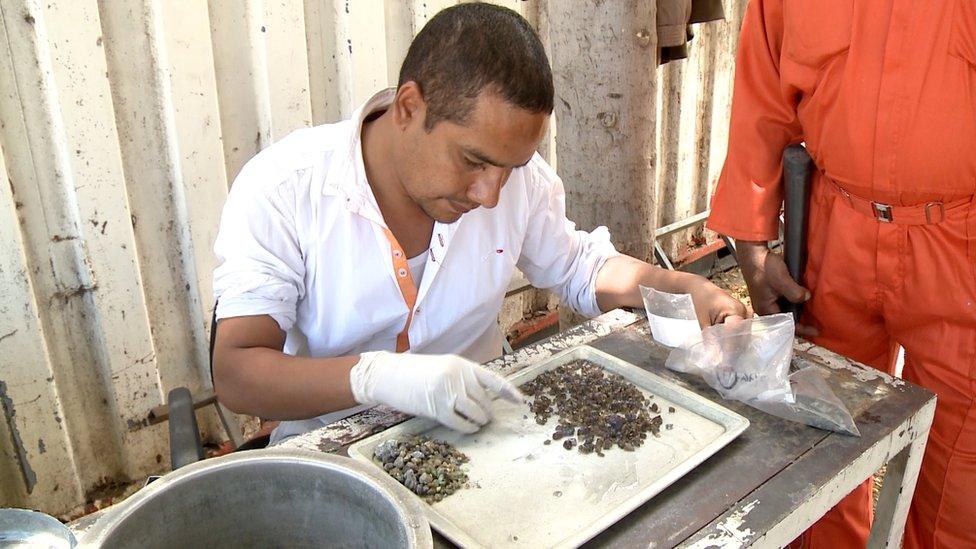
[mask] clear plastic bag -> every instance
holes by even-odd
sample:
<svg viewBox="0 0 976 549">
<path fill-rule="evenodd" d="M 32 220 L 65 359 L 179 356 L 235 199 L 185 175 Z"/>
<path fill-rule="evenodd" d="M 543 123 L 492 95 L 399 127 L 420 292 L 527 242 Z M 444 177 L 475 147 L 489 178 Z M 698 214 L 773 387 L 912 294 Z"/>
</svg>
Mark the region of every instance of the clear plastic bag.
<svg viewBox="0 0 976 549">
<path fill-rule="evenodd" d="M 776 416 L 824 429 L 859 436 L 851 414 L 829 387 L 816 368 L 804 368 L 790 375 L 795 327 L 792 314 L 776 314 L 747 320 L 716 325 L 704 329 L 699 336 L 689 338 L 671 353 L 666 362 L 668 369 L 698 375 L 726 399 L 737 400 Z"/>
<path fill-rule="evenodd" d="M 657 342 L 670 347 L 676 347 L 690 337 L 700 335 L 700 325 L 695 310 L 693 300 L 689 294 L 673 294 L 659 291 L 655 289 L 639 285 L 652 335 Z"/>
<path fill-rule="evenodd" d="M 814 367 L 808 367 L 794 372 L 788 377 L 794 397 L 793 402 L 751 400 L 745 403 L 758 409 L 781 418 L 799 422 L 822 429 L 856 436 L 860 436 L 856 423 L 844 404 L 832 391 L 820 371 Z"/>
<path fill-rule="evenodd" d="M 726 399 L 746 402 L 751 399 L 790 401 L 792 396 L 788 379 L 794 331 L 793 316 L 788 314 L 779 314 L 737 322 L 721 324 L 705 328 L 698 337 L 688 339 L 670 354 L 666 366 L 672 370 L 697 374 Z"/>
</svg>

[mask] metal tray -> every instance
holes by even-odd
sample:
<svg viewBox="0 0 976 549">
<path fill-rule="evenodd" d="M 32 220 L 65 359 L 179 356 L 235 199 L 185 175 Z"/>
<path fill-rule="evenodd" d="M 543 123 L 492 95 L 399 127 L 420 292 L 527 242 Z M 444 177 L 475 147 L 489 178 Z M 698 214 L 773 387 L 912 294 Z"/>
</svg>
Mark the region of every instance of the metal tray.
<svg viewBox="0 0 976 549">
<path fill-rule="evenodd" d="M 658 404 L 664 424 L 674 424 L 671 430 L 662 427 L 659 438 L 649 435 L 645 443 L 632 453 L 616 448 L 605 452 L 605 457 L 564 449 L 559 441 L 544 446 L 558 420 L 554 415 L 546 425 L 538 425 L 528 407 L 497 400 L 493 404 L 493 421 L 474 435 L 459 434 L 428 420 L 415 418 L 351 445 L 349 455 L 380 468 L 372 458 L 374 448 L 383 441 L 418 433 L 450 443 L 471 458 L 467 466 L 470 488 L 462 489 L 438 503 L 422 506 L 432 526 L 456 544 L 466 547 L 559 547 L 580 545 L 653 497 L 742 433 L 750 424 L 746 418 L 632 364 L 586 345 L 561 352 L 512 376 L 512 381 L 519 386 L 545 371 L 582 358 L 630 380 Z"/>
</svg>

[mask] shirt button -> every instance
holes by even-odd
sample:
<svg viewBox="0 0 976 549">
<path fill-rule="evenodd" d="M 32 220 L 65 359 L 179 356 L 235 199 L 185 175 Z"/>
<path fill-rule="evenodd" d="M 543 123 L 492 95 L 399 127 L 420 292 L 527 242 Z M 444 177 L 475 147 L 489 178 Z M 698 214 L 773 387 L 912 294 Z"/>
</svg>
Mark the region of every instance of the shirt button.
<svg viewBox="0 0 976 549">
<path fill-rule="evenodd" d="M 406 269 L 402 268 L 400 268 L 398 272 L 398 274 L 401 278 L 406 277 L 407 273 Z"/>
<path fill-rule="evenodd" d="M 400 258 L 402 255 L 401 251 L 399 250 L 394 250 L 393 252 L 393 256 L 396 258 Z"/>
<path fill-rule="evenodd" d="M 415 314 L 419 315 L 421 312 L 421 308 L 419 307 L 415 309 Z"/>
</svg>

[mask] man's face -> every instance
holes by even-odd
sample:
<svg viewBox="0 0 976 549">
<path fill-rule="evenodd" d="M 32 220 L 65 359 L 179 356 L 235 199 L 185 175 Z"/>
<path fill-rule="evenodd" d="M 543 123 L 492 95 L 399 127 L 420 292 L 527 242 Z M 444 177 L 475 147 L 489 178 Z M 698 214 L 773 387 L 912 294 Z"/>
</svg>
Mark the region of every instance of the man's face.
<svg viewBox="0 0 976 549">
<path fill-rule="evenodd" d="M 443 223 L 454 223 L 465 213 L 481 206 L 492 208 L 498 203 L 499 193 L 514 168 L 526 164 L 532 157 L 546 130 L 549 115 L 532 113 L 510 104 L 494 93 L 482 92 L 466 122 L 462 125 L 451 121 L 440 121 L 428 132 L 424 127 L 426 105 L 419 99 L 419 109 L 404 124 L 397 148 L 396 170 L 406 193 L 430 218 Z"/>
</svg>

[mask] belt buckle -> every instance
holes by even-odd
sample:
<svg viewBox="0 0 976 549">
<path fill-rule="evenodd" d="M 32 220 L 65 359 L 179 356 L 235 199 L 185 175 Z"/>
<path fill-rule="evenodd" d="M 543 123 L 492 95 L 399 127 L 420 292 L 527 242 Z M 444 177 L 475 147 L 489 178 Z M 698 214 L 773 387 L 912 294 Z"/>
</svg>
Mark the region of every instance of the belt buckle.
<svg viewBox="0 0 976 549">
<path fill-rule="evenodd" d="M 893 222 L 892 209 L 891 205 L 876 202 L 870 202 L 877 221 L 885 223 L 889 223 Z"/>
<path fill-rule="evenodd" d="M 930 202 L 925 205 L 924 210 L 926 222 L 928 224 L 939 223 L 945 219 L 945 207 L 943 202 Z M 934 219 L 932 212 L 932 208 L 938 208 L 934 211 L 938 214 L 938 219 Z"/>
</svg>

